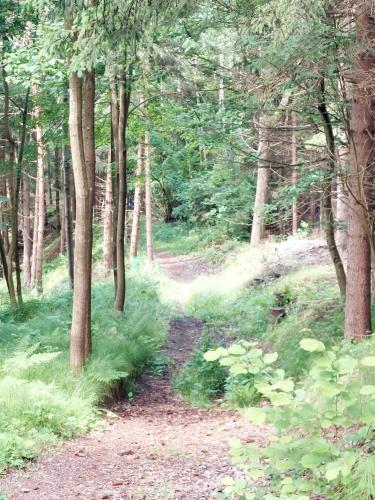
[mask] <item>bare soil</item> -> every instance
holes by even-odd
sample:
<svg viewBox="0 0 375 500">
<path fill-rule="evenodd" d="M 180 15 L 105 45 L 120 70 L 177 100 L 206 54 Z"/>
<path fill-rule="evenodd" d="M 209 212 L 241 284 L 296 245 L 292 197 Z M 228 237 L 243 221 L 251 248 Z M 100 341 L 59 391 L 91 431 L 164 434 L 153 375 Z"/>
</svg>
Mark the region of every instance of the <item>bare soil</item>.
<svg viewBox="0 0 375 500">
<path fill-rule="evenodd" d="M 230 463 L 228 456 L 228 441 L 235 435 L 247 442 L 256 442 L 260 445 L 267 439 L 268 429 L 264 426 L 252 426 L 237 414 L 216 406 L 210 409 L 195 409 L 180 399 L 171 389 L 171 381 L 175 371 L 190 355 L 201 335 L 202 325 L 196 318 L 182 316 L 170 320 L 170 334 L 165 352 L 173 361 L 162 376 L 146 374 L 140 382 L 140 391 L 133 402 L 124 401 L 111 407 L 113 414 L 105 419 L 104 429 L 66 443 L 42 456 L 23 471 L 10 471 L 0 482 L 0 490 L 5 492 L 11 500 L 126 499 L 157 499 L 194 500 L 215 498 L 221 487 L 221 479 L 228 475 L 239 474 Z M 208 271 L 207 265 L 198 258 L 186 256 L 176 257 L 169 254 L 159 254 L 157 259 L 174 280 L 187 281 Z"/>
</svg>

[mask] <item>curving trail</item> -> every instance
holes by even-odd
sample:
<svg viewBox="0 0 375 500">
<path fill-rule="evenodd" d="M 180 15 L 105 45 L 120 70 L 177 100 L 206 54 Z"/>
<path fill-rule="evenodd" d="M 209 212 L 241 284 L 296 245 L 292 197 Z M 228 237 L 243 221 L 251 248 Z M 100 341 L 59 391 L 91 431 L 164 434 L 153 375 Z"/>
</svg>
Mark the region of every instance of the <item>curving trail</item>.
<svg viewBox="0 0 375 500">
<path fill-rule="evenodd" d="M 125 499 L 179 499 L 194 500 L 215 498 L 216 494 L 221 488 L 221 479 L 227 475 L 235 472 L 228 458 L 228 440 L 235 435 L 248 442 L 263 442 L 267 434 L 267 428 L 260 426 L 252 426 L 236 414 L 216 407 L 206 410 L 192 408 L 172 392 L 170 384 L 173 373 L 189 356 L 200 337 L 202 325 L 199 320 L 187 316 L 170 319 L 170 333 L 165 352 L 174 362 L 162 377 L 146 374 L 140 382 L 140 391 L 133 403 L 121 402 L 111 408 L 114 416 L 106 419 L 104 429 L 63 444 L 58 451 L 52 450 L 22 471 L 12 471 L 0 480 L 0 491 L 4 491 L 11 500 Z M 196 258 L 159 253 L 157 259 L 173 280 L 186 282 L 207 271 L 203 262 Z"/>
</svg>

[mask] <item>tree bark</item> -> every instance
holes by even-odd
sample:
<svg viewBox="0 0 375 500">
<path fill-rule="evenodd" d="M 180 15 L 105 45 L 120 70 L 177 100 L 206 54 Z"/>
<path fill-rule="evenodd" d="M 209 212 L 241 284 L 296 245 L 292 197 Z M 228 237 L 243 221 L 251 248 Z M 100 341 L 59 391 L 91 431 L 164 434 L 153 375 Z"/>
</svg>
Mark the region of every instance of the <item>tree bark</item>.
<svg viewBox="0 0 375 500">
<path fill-rule="evenodd" d="M 108 161 L 106 174 L 105 193 L 105 203 L 103 217 L 103 266 L 105 275 L 109 275 L 112 268 L 113 260 L 113 203 L 112 180 L 112 148 L 110 145 L 108 152 Z"/>
<path fill-rule="evenodd" d="M 318 108 L 322 119 L 326 140 L 328 156 L 327 162 L 328 168 L 327 176 L 322 185 L 322 223 L 331 259 L 335 269 L 341 296 L 345 301 L 346 289 L 346 276 L 342 260 L 337 247 L 335 239 L 335 227 L 332 206 L 332 183 L 337 174 L 336 161 L 335 140 L 330 116 L 327 109 L 325 93 L 325 81 L 323 76 L 319 82 L 320 90 L 320 99 L 318 104 Z"/>
<path fill-rule="evenodd" d="M 350 128 L 350 165 L 347 183 L 349 198 L 347 287 L 346 294 L 345 323 L 345 337 L 359 341 L 371 332 L 371 253 L 369 223 L 369 215 L 373 209 L 372 201 L 373 197 L 373 165 L 375 158 L 374 136 L 375 130 L 375 100 L 373 88 L 375 61 L 370 50 L 375 40 L 375 20 L 372 9 L 372 2 L 359 0 L 356 4 L 357 51 L 354 59 L 353 78 L 355 83 L 353 90 L 352 112 Z"/>
<path fill-rule="evenodd" d="M 291 151 L 291 159 L 292 167 L 291 180 L 292 186 L 295 190 L 297 184 L 298 178 L 298 172 L 295 166 L 297 162 L 297 140 L 295 126 L 296 128 L 296 114 L 293 110 L 291 113 L 291 124 L 293 128 L 292 132 Z M 292 203 L 292 234 L 297 236 L 298 230 L 298 197 L 294 195 Z"/>
<path fill-rule="evenodd" d="M 149 260 L 153 260 L 153 247 L 152 224 L 152 185 L 151 172 L 150 149 L 150 139 L 149 134 L 147 131 L 145 134 L 144 152 L 145 170 L 145 202 L 146 224 L 146 239 L 147 255 Z"/>
<path fill-rule="evenodd" d="M 23 268 L 24 286 L 28 288 L 31 286 L 31 258 L 32 244 L 31 225 L 30 202 L 30 186 L 28 173 L 24 173 L 23 178 L 23 223 L 22 227 L 23 237 Z"/>
<path fill-rule="evenodd" d="M 8 166 L 6 180 L 9 214 L 9 223 L 11 231 L 11 238 L 6 247 L 6 258 L 7 280 L 10 301 L 12 305 L 17 305 L 16 293 L 14 285 L 13 274 L 13 265 L 17 248 L 18 227 L 17 184 L 17 177 L 15 169 L 16 145 L 10 129 L 9 118 L 10 114 L 9 107 L 10 100 L 9 89 L 5 68 L 4 66 L 2 71 L 3 79 L 3 92 L 4 96 L 3 119 L 3 135 L 8 144 Z"/>
<path fill-rule="evenodd" d="M 46 151 L 43 134 L 40 122 L 40 115 L 41 111 L 39 105 L 35 105 L 36 130 L 37 152 L 37 164 L 38 170 L 37 175 L 38 191 L 38 195 L 37 199 L 38 203 L 37 234 L 36 252 L 35 261 L 35 279 L 38 293 L 42 293 L 43 289 L 43 251 L 44 237 L 45 215 L 45 183 L 46 155 Z M 38 91 L 34 88 L 34 94 Z"/>
<path fill-rule="evenodd" d="M 71 176 L 69 146 L 64 143 L 63 150 L 63 173 L 64 195 L 64 215 L 65 223 L 64 221 L 66 246 L 68 265 L 68 272 L 70 286 L 72 290 L 74 286 L 74 253 L 73 249 L 74 245 L 73 238 L 73 228 L 72 207 L 71 184 Z M 65 132 L 64 137 L 65 139 Z"/>
<path fill-rule="evenodd" d="M 347 248 L 348 232 L 347 234 L 348 211 L 348 200 L 346 191 L 345 191 L 341 177 L 337 177 L 336 186 L 337 184 L 337 199 L 336 218 L 338 227 L 336 229 L 336 237 L 337 245 L 341 253 L 345 252 Z"/>
<path fill-rule="evenodd" d="M 257 175 L 256 195 L 255 197 L 250 246 L 254 247 L 258 246 L 265 237 L 265 224 L 263 214 L 263 208 L 267 201 L 268 193 L 268 187 L 270 163 L 269 161 L 270 157 L 269 139 L 266 119 L 262 119 L 260 122 L 259 135 L 259 140 L 258 155 L 259 159 Z"/>
<path fill-rule="evenodd" d="M 69 80 L 69 125 L 72 161 L 75 185 L 76 205 L 76 224 L 74 254 L 74 285 L 70 353 L 70 367 L 73 372 L 79 371 L 84 365 L 87 358 L 89 342 L 86 337 L 90 334 L 90 316 L 89 312 L 91 288 L 91 242 L 92 212 L 90 208 L 90 196 L 89 179 L 86 168 L 82 124 L 83 109 L 82 80 L 76 73 L 71 73 Z"/>
<path fill-rule="evenodd" d="M 58 146 L 55 149 L 55 187 L 55 208 L 56 222 L 57 230 L 60 231 L 61 227 L 61 217 L 60 196 L 60 191 L 61 187 L 60 182 L 61 157 L 61 150 Z"/>
<path fill-rule="evenodd" d="M 116 291 L 114 305 L 114 309 L 121 312 L 124 310 L 126 288 L 125 273 L 125 227 L 126 205 L 127 192 L 126 171 L 126 145 L 125 141 L 127 120 L 129 101 L 129 95 L 126 86 L 125 70 L 124 68 L 119 81 L 119 102 L 118 125 L 117 129 L 118 133 L 118 161 L 117 165 L 118 169 L 117 209 L 116 246 L 116 272 L 117 276 Z"/>
<path fill-rule="evenodd" d="M 138 145 L 137 156 L 137 165 L 135 173 L 135 182 L 134 205 L 131 236 L 130 245 L 130 258 L 137 256 L 138 249 L 139 231 L 141 214 L 142 198 L 142 185 L 143 183 L 140 177 L 142 175 L 143 167 L 143 145 L 140 141 Z"/>
<path fill-rule="evenodd" d="M 88 188 L 89 204 L 89 234 L 87 262 L 88 270 L 87 282 L 88 294 L 88 320 L 86 324 L 85 341 L 85 354 L 86 358 L 92 350 L 91 321 L 91 288 L 92 266 L 93 227 L 93 215 L 95 195 L 95 166 L 96 162 L 95 149 L 95 72 L 92 70 L 86 72 L 83 79 L 82 98 L 82 139 Z"/>
</svg>

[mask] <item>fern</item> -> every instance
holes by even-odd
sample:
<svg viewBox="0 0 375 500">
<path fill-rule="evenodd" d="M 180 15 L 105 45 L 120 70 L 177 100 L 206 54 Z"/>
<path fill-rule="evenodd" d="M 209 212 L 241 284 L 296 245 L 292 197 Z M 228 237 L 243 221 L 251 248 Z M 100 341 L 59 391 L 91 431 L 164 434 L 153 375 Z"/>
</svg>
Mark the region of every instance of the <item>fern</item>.
<svg viewBox="0 0 375 500">
<path fill-rule="evenodd" d="M 2 372 L 6 375 L 11 375 L 13 374 L 19 377 L 20 373 L 36 366 L 48 363 L 60 356 L 62 352 L 53 352 L 37 353 L 36 351 L 39 349 L 40 345 L 39 343 L 33 345 L 25 351 L 19 351 L 15 353 L 13 357 L 6 359 L 4 363 L 2 368 Z"/>
</svg>

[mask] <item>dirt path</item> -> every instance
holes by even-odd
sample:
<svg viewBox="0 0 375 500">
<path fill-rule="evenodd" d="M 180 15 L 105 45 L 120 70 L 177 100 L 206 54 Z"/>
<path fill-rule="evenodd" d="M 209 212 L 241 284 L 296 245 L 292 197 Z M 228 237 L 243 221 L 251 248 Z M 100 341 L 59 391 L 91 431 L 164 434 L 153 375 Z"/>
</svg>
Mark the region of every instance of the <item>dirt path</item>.
<svg viewBox="0 0 375 500">
<path fill-rule="evenodd" d="M 221 479 L 234 471 L 228 459 L 228 440 L 235 435 L 249 442 L 261 442 L 266 434 L 265 428 L 251 426 L 234 413 L 215 408 L 208 410 L 194 409 L 182 401 L 172 392 L 170 383 L 174 370 L 188 358 L 201 334 L 202 324 L 193 317 L 179 317 L 170 320 L 170 335 L 165 351 L 174 363 L 162 377 L 146 374 L 140 384 L 140 392 L 133 403 L 123 402 L 112 407 L 115 417 L 108 420 L 103 430 L 64 444 L 60 449 L 42 457 L 22 472 L 11 472 L 0 481 L 0 490 L 4 491 L 11 500 L 62 500 L 77 499 L 182 499 L 193 500 L 215 498 L 215 493 L 221 489 Z M 162 254 L 158 256 L 161 265 L 174 279 L 186 281 L 202 271 L 204 264 L 195 259 L 191 268 L 188 259 Z"/>
</svg>

